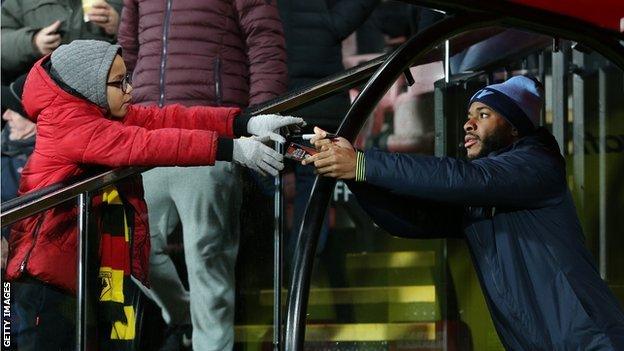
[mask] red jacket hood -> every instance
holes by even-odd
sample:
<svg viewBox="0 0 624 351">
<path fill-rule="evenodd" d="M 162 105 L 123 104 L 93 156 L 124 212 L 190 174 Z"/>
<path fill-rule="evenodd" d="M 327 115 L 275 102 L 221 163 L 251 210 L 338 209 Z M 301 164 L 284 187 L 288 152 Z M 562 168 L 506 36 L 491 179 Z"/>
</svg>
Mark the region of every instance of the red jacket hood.
<svg viewBox="0 0 624 351">
<path fill-rule="evenodd" d="M 22 104 L 30 120 L 36 123 L 40 113 L 57 99 L 61 99 L 69 103 L 83 103 L 86 105 L 98 108 L 104 112 L 104 109 L 87 100 L 75 96 L 62 89 L 51 77 L 43 65 L 51 58 L 49 54 L 36 62 L 30 71 L 25 82 L 22 98 Z"/>
</svg>

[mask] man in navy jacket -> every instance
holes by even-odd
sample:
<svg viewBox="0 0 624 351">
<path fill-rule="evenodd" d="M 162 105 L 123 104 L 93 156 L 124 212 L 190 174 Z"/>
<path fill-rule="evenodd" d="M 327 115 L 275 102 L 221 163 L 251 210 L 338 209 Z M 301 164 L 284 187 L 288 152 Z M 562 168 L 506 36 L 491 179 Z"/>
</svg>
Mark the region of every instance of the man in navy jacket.
<svg viewBox="0 0 624 351">
<path fill-rule="evenodd" d="M 584 244 L 584 237 L 572 198 L 566 184 L 565 161 L 553 136 L 545 128 L 537 128 L 543 97 L 541 85 L 533 79 L 517 75 L 503 83 L 488 86 L 476 93 L 470 100 L 467 120 L 464 126 L 468 160 L 443 157 L 386 153 L 376 150 L 356 151 L 346 139 L 326 139 L 324 130 L 316 129 L 313 141 L 321 152 L 305 160 L 303 164 L 313 163 L 321 175 L 348 180 L 351 191 L 376 223 L 394 235 L 418 238 L 461 237 L 466 239 L 494 323 L 503 344 L 509 350 L 624 350 L 624 314 L 619 303 L 599 275 L 593 259 Z"/>
</svg>

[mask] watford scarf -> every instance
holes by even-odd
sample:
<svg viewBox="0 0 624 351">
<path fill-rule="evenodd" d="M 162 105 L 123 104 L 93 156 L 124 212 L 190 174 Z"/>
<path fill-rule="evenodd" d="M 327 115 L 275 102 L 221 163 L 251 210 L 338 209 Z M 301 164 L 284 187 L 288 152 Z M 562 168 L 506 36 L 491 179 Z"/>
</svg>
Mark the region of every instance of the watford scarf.
<svg viewBox="0 0 624 351">
<path fill-rule="evenodd" d="M 109 350 L 130 350 L 135 336 L 135 312 L 131 299 L 132 294 L 135 288 L 130 279 L 131 267 L 131 247 L 133 231 L 133 222 L 134 214 L 131 206 L 125 206 L 117 190 L 113 185 L 103 189 L 102 200 L 102 217 L 101 226 L 99 279 L 101 283 L 99 317 L 102 324 L 111 325 L 110 339 L 105 343 L 110 344 Z"/>
</svg>

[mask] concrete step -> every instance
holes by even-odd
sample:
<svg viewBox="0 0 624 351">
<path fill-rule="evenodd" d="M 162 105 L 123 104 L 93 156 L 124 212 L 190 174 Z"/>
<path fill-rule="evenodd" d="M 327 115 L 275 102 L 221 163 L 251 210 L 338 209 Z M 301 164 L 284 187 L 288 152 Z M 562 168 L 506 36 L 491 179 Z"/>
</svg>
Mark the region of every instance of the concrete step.
<svg viewBox="0 0 624 351">
<path fill-rule="evenodd" d="M 435 251 L 400 251 L 398 252 L 375 252 L 353 253 L 347 253 L 346 258 L 346 269 L 393 269 L 400 268 L 423 267 L 434 267 L 436 263 Z"/>
<path fill-rule="evenodd" d="M 308 306 L 320 305 L 359 304 L 386 303 L 410 303 L 423 302 L 436 303 L 436 290 L 435 285 L 414 285 L 410 286 L 392 286 L 370 287 L 319 288 L 310 288 Z M 260 305 L 273 305 L 273 289 L 260 290 Z M 287 296 L 287 292 L 284 288 L 282 291 L 282 301 L 286 302 Z"/>
<path fill-rule="evenodd" d="M 408 267 L 410 268 L 375 269 L 350 270 L 344 273 L 342 278 L 343 286 L 353 286 L 366 287 L 385 286 L 428 285 L 436 285 L 440 280 L 438 271 L 431 267 Z M 328 277 L 317 274 L 314 280 L 316 287 L 331 287 L 332 283 Z M 338 284 L 334 277 L 333 284 Z M 326 274 L 335 274 L 335 272 L 325 273 Z"/>
<path fill-rule="evenodd" d="M 364 323 L 416 322 L 426 322 L 436 320 L 439 315 L 439 304 L 428 302 L 417 302 L 415 303 L 384 303 L 349 305 L 320 305 L 310 306 L 307 311 L 308 317 L 308 321 L 313 322 L 318 320 L 345 323 L 357 322 Z"/>
<path fill-rule="evenodd" d="M 410 340 L 433 341 L 437 340 L 436 326 L 436 322 L 423 322 L 421 323 L 365 323 L 343 324 L 308 324 L 306 328 L 306 334 L 305 338 L 306 342 L 317 342 L 321 341 L 338 342 L 364 342 Z M 235 342 L 264 342 L 272 340 L 273 329 L 271 325 L 241 325 L 235 327 Z"/>
</svg>

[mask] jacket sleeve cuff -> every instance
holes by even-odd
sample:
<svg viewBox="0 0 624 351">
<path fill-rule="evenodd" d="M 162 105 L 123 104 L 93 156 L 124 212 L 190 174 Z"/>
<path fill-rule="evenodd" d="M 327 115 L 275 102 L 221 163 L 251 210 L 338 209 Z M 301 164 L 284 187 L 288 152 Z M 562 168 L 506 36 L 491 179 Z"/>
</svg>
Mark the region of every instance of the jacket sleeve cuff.
<svg viewBox="0 0 624 351">
<path fill-rule="evenodd" d="M 217 143 L 216 160 L 219 161 L 228 161 L 228 162 L 232 161 L 233 147 L 233 140 L 225 138 L 218 138 Z"/>
<path fill-rule="evenodd" d="M 234 117 L 233 127 L 233 131 L 234 135 L 238 137 L 246 136 L 250 136 L 252 135 L 248 133 L 247 129 L 247 125 L 251 117 L 250 115 L 243 113 L 235 118 Z"/>
<path fill-rule="evenodd" d="M 356 156 L 356 168 L 355 181 L 358 182 L 362 182 L 366 181 L 365 156 L 365 154 L 361 151 L 357 151 Z"/>
</svg>

